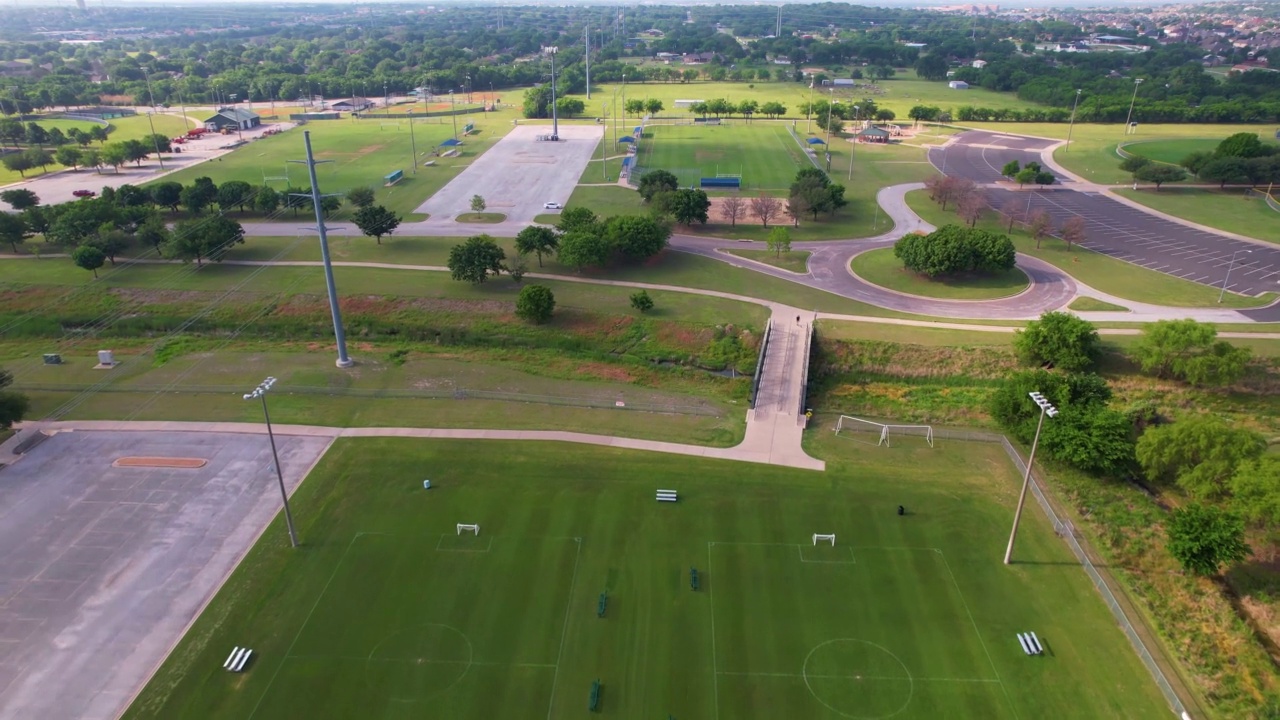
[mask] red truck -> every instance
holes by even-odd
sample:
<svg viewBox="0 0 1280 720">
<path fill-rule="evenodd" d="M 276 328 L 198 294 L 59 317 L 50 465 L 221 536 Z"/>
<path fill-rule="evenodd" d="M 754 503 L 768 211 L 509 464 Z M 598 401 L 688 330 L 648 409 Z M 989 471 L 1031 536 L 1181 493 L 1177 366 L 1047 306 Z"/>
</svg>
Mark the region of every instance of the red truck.
<svg viewBox="0 0 1280 720">
<path fill-rule="evenodd" d="M 205 134 L 208 131 L 204 128 L 194 128 L 186 132 L 187 138 L 192 139 L 198 138 Z"/>
</svg>

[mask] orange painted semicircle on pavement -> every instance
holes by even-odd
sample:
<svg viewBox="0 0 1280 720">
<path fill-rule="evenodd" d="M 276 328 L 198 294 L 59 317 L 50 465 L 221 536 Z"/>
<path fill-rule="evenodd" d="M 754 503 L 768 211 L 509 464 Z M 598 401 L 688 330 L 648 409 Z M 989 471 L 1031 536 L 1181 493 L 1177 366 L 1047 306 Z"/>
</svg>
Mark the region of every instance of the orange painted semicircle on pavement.
<svg viewBox="0 0 1280 720">
<path fill-rule="evenodd" d="M 207 459 L 199 458 L 164 457 L 133 456 L 119 458 L 112 463 L 113 467 L 167 468 L 192 469 L 204 467 L 207 463 Z"/>
</svg>

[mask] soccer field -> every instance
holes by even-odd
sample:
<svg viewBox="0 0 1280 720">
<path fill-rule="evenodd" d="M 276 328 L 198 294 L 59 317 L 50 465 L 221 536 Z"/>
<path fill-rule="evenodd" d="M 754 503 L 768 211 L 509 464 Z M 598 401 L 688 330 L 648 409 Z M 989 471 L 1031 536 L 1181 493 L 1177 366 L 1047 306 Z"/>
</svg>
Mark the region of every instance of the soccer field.
<svg viewBox="0 0 1280 720">
<path fill-rule="evenodd" d="M 748 124 L 736 119 L 721 125 L 647 125 L 639 147 L 637 163 L 642 172 L 660 169 L 676 174 L 682 187 L 698 187 L 700 178 L 721 175 L 741 175 L 743 191 L 784 190 L 789 188 L 798 170 L 811 165 L 783 123 L 759 121 Z"/>
<path fill-rule="evenodd" d="M 1034 506 L 1025 516 L 1016 566 L 1000 564 L 1018 479 L 998 446 L 978 444 L 877 448 L 823 431 L 813 450 L 828 459 L 827 473 L 566 444 L 382 439 L 339 440 L 294 497 L 302 549 L 291 550 L 277 518 L 126 714 L 129 718 L 584 718 L 597 679 L 601 717 L 686 719 L 869 718 L 1165 717 L 1169 709 L 1088 580 Z M 243 674 L 227 673 L 221 663 L 236 645 L 252 647 L 256 656 Z M 1014 634 L 1034 630 L 1047 647 L 1044 657 L 1026 657 Z M 678 489 L 679 503 L 656 503 L 656 488 Z M 835 545 L 813 545 L 812 533 L 835 533 Z M 457 534 L 457 523 L 478 523 L 480 534 Z"/>
</svg>

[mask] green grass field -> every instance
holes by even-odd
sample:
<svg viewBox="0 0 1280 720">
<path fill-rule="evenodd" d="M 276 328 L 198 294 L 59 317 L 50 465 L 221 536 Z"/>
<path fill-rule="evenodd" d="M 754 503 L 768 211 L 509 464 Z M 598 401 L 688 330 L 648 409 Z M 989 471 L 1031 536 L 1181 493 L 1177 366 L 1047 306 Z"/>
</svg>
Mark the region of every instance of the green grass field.
<svg viewBox="0 0 1280 720">
<path fill-rule="evenodd" d="M 201 176 L 209 176 L 216 184 L 235 179 L 262 186 L 265 177 L 288 177 L 291 185 L 301 187 L 309 183 L 305 166 L 287 162 L 306 158 L 302 130 L 309 130 L 316 159 L 328 162 L 317 167 L 318 182 L 325 193 L 341 193 L 360 185 L 375 189 L 376 201 L 399 213 L 411 213 L 425 200 L 459 174 L 465 166 L 495 143 L 512 126 L 504 117 L 476 115 L 467 117 L 467 122 L 476 122 L 479 133 L 465 138 L 460 157 L 438 158 L 432 152 L 440 143 L 454 136 L 451 118 L 423 118 L 415 120 L 411 137 L 408 121 L 348 120 L 309 123 L 306 127 L 259 140 L 217 160 L 182 170 L 162 179 L 186 184 Z M 384 176 L 396 170 L 404 170 L 404 178 L 392 187 L 384 187 Z M 414 142 L 420 158 L 417 174 L 412 171 Z M 280 191 L 285 187 L 285 180 L 273 180 L 268 184 Z M 430 161 L 436 163 L 426 168 L 422 164 Z"/>
<path fill-rule="evenodd" d="M 302 548 L 289 549 L 281 520 L 271 525 L 126 714 L 128 718 L 446 717 L 528 719 L 588 717 L 588 691 L 599 679 L 602 716 L 749 719 L 871 717 L 1164 717 L 1169 710 L 1087 578 L 1035 508 L 1025 515 L 1015 566 L 999 562 L 1019 478 L 997 446 L 978 444 L 877 448 L 822 430 L 808 444 L 831 461 L 825 473 L 584 446 L 481 441 L 339 440 L 294 497 Z M 220 668 L 234 644 L 253 646 L 256 657 L 242 676 Z M 1049 646 L 1045 657 L 1027 658 L 1013 636 L 1032 629 Z M 678 489 L 679 504 L 654 503 L 658 486 Z M 813 546 L 814 532 L 836 533 L 836 546 Z M 456 523 L 477 523 L 480 535 L 457 535 Z M 690 567 L 699 571 L 698 589 L 691 589 Z M 597 616 L 602 592 L 608 596 L 604 617 Z"/>
<path fill-rule="evenodd" d="M 1184 158 L 1194 152 L 1209 152 L 1214 150 L 1221 141 L 1221 137 L 1217 139 L 1197 138 L 1180 139 L 1139 141 L 1127 144 L 1123 147 L 1126 151 L 1152 160 L 1176 165 Z"/>
<path fill-rule="evenodd" d="M 682 187 L 698 187 L 700 178 L 713 178 L 720 174 L 741 175 L 743 191 L 783 191 L 790 187 L 797 171 L 809 163 L 783 124 L 775 123 L 747 124 L 741 121 L 727 121 L 724 125 L 715 126 L 689 125 L 655 125 L 646 127 L 645 137 L 640 144 L 637 161 L 638 168 L 644 171 L 663 169 L 676 175 Z"/>
<path fill-rule="evenodd" d="M 850 266 L 853 272 L 867 282 L 903 293 L 936 298 L 966 300 L 982 300 L 1008 297 L 1024 291 L 1029 285 L 1029 278 L 1018 268 L 997 275 L 930 279 L 907 270 L 894 255 L 892 248 L 881 248 L 856 255 L 851 261 Z"/>
</svg>

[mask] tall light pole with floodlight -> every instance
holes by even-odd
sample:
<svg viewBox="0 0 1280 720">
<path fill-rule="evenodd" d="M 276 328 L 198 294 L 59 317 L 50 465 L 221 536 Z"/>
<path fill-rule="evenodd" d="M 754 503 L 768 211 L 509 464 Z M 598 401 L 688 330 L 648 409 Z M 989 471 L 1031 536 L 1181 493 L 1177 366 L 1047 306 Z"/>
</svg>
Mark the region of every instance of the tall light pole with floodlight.
<svg viewBox="0 0 1280 720">
<path fill-rule="evenodd" d="M 857 137 L 858 120 L 860 113 L 860 106 L 855 104 L 854 108 L 855 112 L 854 127 L 854 131 L 850 141 L 850 158 L 847 181 L 851 181 Z"/>
<path fill-rule="evenodd" d="M 1070 118 L 1069 131 L 1064 152 L 1069 151 L 1076 114 L 1077 107 L 1082 93 L 1082 89 L 1077 89 Z"/>
<path fill-rule="evenodd" d="M 1132 116 L 1138 90 L 1139 86 L 1145 80 L 1142 78 L 1136 78 L 1134 84 L 1134 89 L 1125 124 L 1124 131 L 1127 135 L 1130 131 L 1130 123 Z"/>
<path fill-rule="evenodd" d="M 1028 394 L 1041 410 L 1036 432 L 1026 465 L 1022 487 L 1016 508 L 1014 521 L 1004 559 L 1004 564 L 1011 564 L 1011 557 L 1027 492 L 1030 482 L 1031 471 L 1038 442 L 1045 417 L 1056 417 L 1058 410 L 1039 392 L 1033 391 Z"/>
<path fill-rule="evenodd" d="M 296 548 L 299 543 L 290 510 L 288 496 L 283 479 L 282 472 L 270 419 L 266 398 L 268 392 L 276 382 L 276 377 L 267 377 L 261 384 L 250 393 L 243 395 L 244 400 L 261 399 L 262 406 L 271 448 L 288 530 L 292 546 Z"/>
<path fill-rule="evenodd" d="M 551 141 L 558 141 L 558 114 L 556 104 L 556 89 L 555 56 L 558 51 L 558 47 L 551 46 L 543 49 L 551 56 L 551 105 L 553 124 L 553 130 L 551 136 Z"/>
<path fill-rule="evenodd" d="M 1252 250 L 1246 249 L 1242 249 L 1234 252 L 1231 258 L 1226 276 L 1225 276 L 1218 300 L 1219 304 L 1223 302 L 1224 295 L 1227 288 L 1230 275 L 1237 257 L 1241 253 L 1252 253 Z"/>
</svg>

